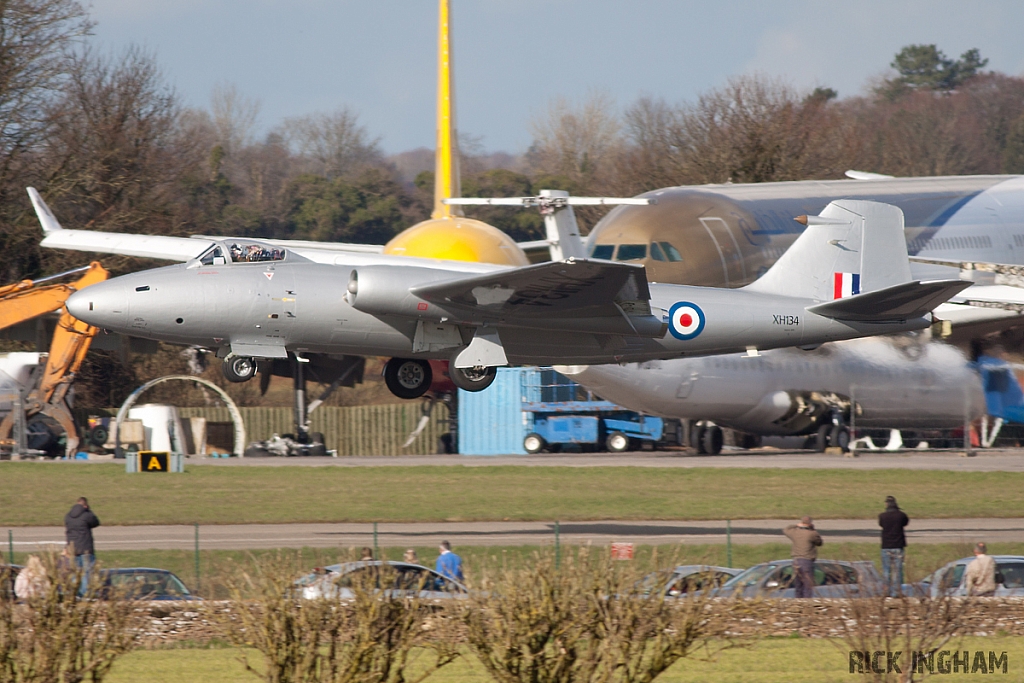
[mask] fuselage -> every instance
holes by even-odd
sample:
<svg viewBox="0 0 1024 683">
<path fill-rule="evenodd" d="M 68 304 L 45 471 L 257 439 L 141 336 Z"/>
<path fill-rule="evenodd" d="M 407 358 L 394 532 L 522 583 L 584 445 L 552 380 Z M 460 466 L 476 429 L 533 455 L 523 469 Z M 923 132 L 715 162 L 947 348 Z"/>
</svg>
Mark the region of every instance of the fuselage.
<svg viewBox="0 0 1024 683">
<path fill-rule="evenodd" d="M 723 356 L 584 367 L 558 367 L 560 371 L 606 399 L 649 414 L 682 419 L 704 420 L 749 433 L 767 435 L 805 434 L 812 431 L 832 405 L 857 405 L 853 420 L 859 428 L 955 428 L 984 414 L 985 402 L 980 377 L 960 351 L 942 343 L 928 343 L 925 336 L 862 339 L 825 345 L 816 350 L 780 349 L 763 353 L 758 357 Z"/>
<path fill-rule="evenodd" d="M 94 326 L 134 336 L 254 357 L 286 357 L 290 352 L 396 356 L 405 358 L 446 359 L 471 340 L 481 324 L 497 326 L 508 361 L 513 364 L 613 363 L 744 351 L 751 346 L 764 349 L 811 344 L 928 327 L 926 317 L 880 322 L 844 322 L 806 311 L 815 300 L 746 291 L 675 285 L 651 285 L 650 304 L 655 331 L 640 335 L 619 313 L 606 317 L 551 317 L 503 322 L 479 307 L 480 318 L 468 319 L 455 309 L 413 296 L 415 286 L 506 270 L 508 266 L 374 256 L 350 255 L 350 267 L 314 263 L 279 248 L 252 240 L 231 240 L 218 244 L 192 262 L 125 275 L 85 289 L 68 299 L 67 308 L 74 316 Z M 389 293 L 376 309 L 365 304 L 371 271 Z M 360 282 L 359 294 L 352 294 L 351 281 Z"/>
</svg>

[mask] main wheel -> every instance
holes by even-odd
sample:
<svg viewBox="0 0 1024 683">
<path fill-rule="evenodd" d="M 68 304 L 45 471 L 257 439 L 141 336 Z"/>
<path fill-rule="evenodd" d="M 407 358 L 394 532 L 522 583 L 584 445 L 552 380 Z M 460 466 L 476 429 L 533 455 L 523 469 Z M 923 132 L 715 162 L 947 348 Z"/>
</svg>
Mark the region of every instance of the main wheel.
<svg viewBox="0 0 1024 683">
<path fill-rule="evenodd" d="M 829 446 L 829 439 L 833 426 L 830 424 L 825 424 L 820 426 L 814 436 L 814 450 L 822 454 Z"/>
<path fill-rule="evenodd" d="M 529 433 L 524 439 L 523 445 L 527 453 L 532 454 L 540 453 L 545 447 L 547 445 L 545 439 L 537 433 Z"/>
<path fill-rule="evenodd" d="M 844 452 L 849 451 L 850 435 L 848 428 L 836 425 L 831 431 L 830 440 L 832 446 L 840 448 Z"/>
<path fill-rule="evenodd" d="M 695 424 L 691 427 L 690 434 L 690 446 L 699 454 L 706 454 L 704 447 L 704 436 L 708 428 L 704 426 Z"/>
<path fill-rule="evenodd" d="M 715 455 L 720 454 L 723 444 L 723 434 L 721 428 L 716 426 L 710 426 L 705 429 L 702 438 L 702 444 L 704 452 L 708 454 Z"/>
<path fill-rule="evenodd" d="M 423 360 L 411 359 L 392 358 L 385 364 L 383 374 L 386 385 L 395 396 L 405 399 L 414 399 L 423 396 L 429 389 L 432 382 L 432 371 L 428 362 Z"/>
<path fill-rule="evenodd" d="M 629 450 L 630 445 L 630 441 L 629 437 L 620 431 L 615 431 L 608 435 L 605 442 L 606 447 L 609 452 L 617 453 Z"/>
<path fill-rule="evenodd" d="M 449 364 L 449 376 L 452 381 L 458 388 L 471 392 L 479 392 L 489 387 L 493 382 L 496 376 L 496 367 L 488 367 L 456 368 L 453 364 Z"/>
<path fill-rule="evenodd" d="M 230 356 L 223 361 L 222 368 L 223 374 L 228 381 L 238 383 L 245 382 L 252 378 L 257 373 L 257 363 L 254 358 L 243 356 Z"/>
</svg>

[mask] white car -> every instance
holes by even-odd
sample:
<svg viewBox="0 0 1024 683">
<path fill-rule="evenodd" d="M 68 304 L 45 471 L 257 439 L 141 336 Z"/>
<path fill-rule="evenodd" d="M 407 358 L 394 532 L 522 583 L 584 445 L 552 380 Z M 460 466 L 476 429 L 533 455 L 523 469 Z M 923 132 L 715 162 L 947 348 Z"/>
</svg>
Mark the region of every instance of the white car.
<svg viewBox="0 0 1024 683">
<path fill-rule="evenodd" d="M 345 599 L 354 597 L 353 586 L 358 585 L 372 586 L 376 589 L 388 591 L 389 595 L 409 595 L 416 593 L 420 598 L 433 599 L 464 598 L 469 593 L 463 584 L 443 576 L 431 569 L 411 563 L 386 561 L 359 561 L 332 565 L 318 569 L 296 581 L 296 585 L 301 587 L 303 599 L 330 597 Z"/>
<path fill-rule="evenodd" d="M 967 565 L 974 559 L 973 555 L 949 563 L 922 580 L 922 588 L 934 598 L 945 592 L 958 596 L 966 595 L 966 589 L 964 585 L 964 576 Z M 1008 555 L 993 555 L 997 568 L 995 596 L 1024 596 L 1024 556 Z"/>
</svg>

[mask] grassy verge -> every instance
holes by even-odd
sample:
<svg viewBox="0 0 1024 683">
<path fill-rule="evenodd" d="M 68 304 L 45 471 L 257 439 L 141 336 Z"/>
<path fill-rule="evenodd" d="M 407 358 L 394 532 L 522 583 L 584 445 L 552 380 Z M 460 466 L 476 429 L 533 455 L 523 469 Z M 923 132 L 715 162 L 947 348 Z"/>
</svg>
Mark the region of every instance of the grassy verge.
<svg viewBox="0 0 1024 683">
<path fill-rule="evenodd" d="M 227 585 L 231 578 L 251 569 L 257 559 L 276 550 L 235 551 L 227 550 L 200 551 L 200 570 L 197 582 L 194 552 L 178 550 L 142 550 L 138 551 L 105 551 L 99 554 L 98 561 L 108 567 L 156 567 L 173 571 L 194 591 L 208 598 L 227 598 Z M 664 568 L 674 564 L 709 564 L 726 566 L 728 562 L 726 546 L 710 545 L 637 546 L 634 561 L 642 571 Z M 468 578 L 471 583 L 492 568 L 531 561 L 539 546 L 456 547 L 463 559 Z M 945 563 L 971 554 L 969 544 L 916 544 L 907 551 L 906 574 L 908 580 L 918 580 Z M 305 548 L 281 551 L 285 557 L 293 558 L 296 573 L 350 559 L 355 549 Z M 761 562 L 789 557 L 789 544 L 766 543 L 755 545 L 734 546 L 732 550 L 732 567 L 748 567 Z M 867 560 L 879 564 L 879 547 L 872 543 L 829 543 L 822 549 L 821 558 L 842 560 Z M 1024 542 L 1018 543 L 991 543 L 990 550 L 996 554 L 1024 554 Z M 433 566 L 437 553 L 436 547 L 418 547 L 417 552 L 421 564 Z M 400 560 L 405 548 L 379 548 L 382 559 Z M 15 561 L 23 564 L 26 553 L 15 553 Z M 562 545 L 562 553 L 572 552 L 574 547 Z"/>
<path fill-rule="evenodd" d="M 871 518 L 878 514 L 885 495 L 894 495 L 915 518 L 1019 516 L 1024 512 L 1024 473 L 971 473 L 936 471 L 862 471 L 745 469 L 665 469 L 614 467 L 576 468 L 552 467 L 369 467 L 365 468 L 301 467 L 188 467 L 184 474 L 125 474 L 122 466 L 110 464 L 0 462 L 0 525 L 59 525 L 74 499 L 85 494 L 105 525 L 192 523 L 212 524 L 289 522 L 529 520 L 790 518 L 808 513 L 818 518 Z"/>
<path fill-rule="evenodd" d="M 848 670 L 848 649 L 842 642 L 822 639 L 785 638 L 759 640 L 749 647 L 724 650 L 710 659 L 692 658 L 679 663 L 658 679 L 663 683 L 696 683 L 706 681 L 725 683 L 745 683 L 749 681 L 764 683 L 824 683 L 864 679 L 863 675 L 852 677 Z M 243 669 L 235 649 L 135 651 L 118 662 L 107 680 L 111 683 L 139 683 L 159 680 L 168 683 L 216 680 L 220 683 L 249 683 L 260 680 Z M 1007 652 L 1008 675 L 997 674 L 1001 679 L 1020 681 L 1024 672 L 1024 637 L 968 638 L 959 649 Z M 467 655 L 428 678 L 428 683 L 490 683 L 491 679 L 473 656 Z"/>
</svg>

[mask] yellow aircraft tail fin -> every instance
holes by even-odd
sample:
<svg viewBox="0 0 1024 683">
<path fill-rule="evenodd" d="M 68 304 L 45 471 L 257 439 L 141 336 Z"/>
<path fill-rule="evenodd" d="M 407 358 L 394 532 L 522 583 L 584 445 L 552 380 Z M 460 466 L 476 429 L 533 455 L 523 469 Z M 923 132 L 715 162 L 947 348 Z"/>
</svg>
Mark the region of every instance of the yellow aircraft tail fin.
<svg viewBox="0 0 1024 683">
<path fill-rule="evenodd" d="M 454 90 L 452 74 L 452 55 L 450 39 L 450 13 L 449 0 L 439 0 L 438 81 L 437 104 L 437 142 L 436 146 L 434 203 L 432 218 L 446 218 L 454 215 L 463 216 L 461 208 L 443 204 L 442 199 L 461 197 L 458 150 L 454 103 Z"/>
</svg>

